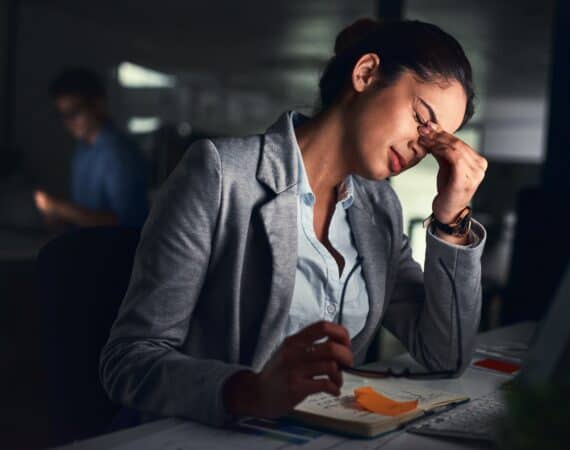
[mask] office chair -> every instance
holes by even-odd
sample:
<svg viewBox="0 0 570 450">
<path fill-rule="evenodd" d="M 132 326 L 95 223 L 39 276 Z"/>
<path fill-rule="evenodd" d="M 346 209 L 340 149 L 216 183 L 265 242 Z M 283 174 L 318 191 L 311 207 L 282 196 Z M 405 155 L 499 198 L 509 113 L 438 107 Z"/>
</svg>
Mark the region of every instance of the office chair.
<svg viewBox="0 0 570 450">
<path fill-rule="evenodd" d="M 112 227 L 82 229 L 65 234 L 51 241 L 41 251 L 37 259 L 39 296 L 42 310 L 42 341 L 43 357 L 48 379 L 47 393 L 51 440 L 50 445 L 59 445 L 75 440 L 87 438 L 104 432 L 120 407 L 110 401 L 103 389 L 99 379 L 98 365 L 100 352 L 108 337 L 109 332 L 127 288 L 131 273 L 135 250 L 139 240 L 140 229 Z"/>
</svg>

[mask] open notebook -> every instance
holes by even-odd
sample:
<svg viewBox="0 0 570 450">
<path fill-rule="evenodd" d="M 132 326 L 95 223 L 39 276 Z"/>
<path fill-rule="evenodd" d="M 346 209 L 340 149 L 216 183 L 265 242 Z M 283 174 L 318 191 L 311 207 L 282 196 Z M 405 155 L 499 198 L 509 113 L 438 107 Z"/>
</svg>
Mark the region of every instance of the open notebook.
<svg viewBox="0 0 570 450">
<path fill-rule="evenodd" d="M 372 379 L 359 377 L 343 372 L 344 381 L 340 396 L 336 397 L 323 393 L 309 396 L 295 408 L 291 416 L 306 424 L 320 427 L 345 434 L 367 437 L 372 437 L 392 431 L 413 420 L 437 409 L 469 400 L 468 396 L 433 390 L 409 380 L 393 379 Z M 354 389 L 363 386 L 369 386 L 385 396 L 397 401 L 409 401 L 418 400 L 417 408 L 397 416 L 388 416 L 366 411 L 357 404 L 354 394 Z"/>
</svg>

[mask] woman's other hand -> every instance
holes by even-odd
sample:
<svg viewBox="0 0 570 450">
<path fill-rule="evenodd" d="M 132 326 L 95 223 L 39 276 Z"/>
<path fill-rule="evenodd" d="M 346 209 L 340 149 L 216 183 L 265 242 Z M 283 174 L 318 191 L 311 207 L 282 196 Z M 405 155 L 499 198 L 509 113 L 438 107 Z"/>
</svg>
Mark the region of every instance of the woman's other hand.
<svg viewBox="0 0 570 450">
<path fill-rule="evenodd" d="M 349 335 L 345 327 L 326 321 L 320 321 L 305 328 L 296 334 L 287 337 L 260 373 L 245 371 L 239 372 L 228 379 L 224 388 L 224 401 L 227 411 L 233 415 L 275 418 L 285 415 L 309 395 L 322 391 L 338 397 L 342 383 L 341 366 L 352 366 L 353 360 Z M 316 343 L 324 338 L 328 338 L 325 342 Z"/>
</svg>

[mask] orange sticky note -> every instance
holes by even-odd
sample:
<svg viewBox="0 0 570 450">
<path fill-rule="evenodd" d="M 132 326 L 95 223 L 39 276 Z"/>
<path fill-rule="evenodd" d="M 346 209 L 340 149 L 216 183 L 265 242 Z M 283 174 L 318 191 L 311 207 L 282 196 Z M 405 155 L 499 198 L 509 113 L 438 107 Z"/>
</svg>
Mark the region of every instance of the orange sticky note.
<svg viewBox="0 0 570 450">
<path fill-rule="evenodd" d="M 354 390 L 356 401 L 359 405 L 368 411 L 378 413 L 383 415 L 396 416 L 412 410 L 416 409 L 418 404 L 418 400 L 401 402 L 395 401 L 375 391 L 372 387 L 366 386 Z"/>
</svg>

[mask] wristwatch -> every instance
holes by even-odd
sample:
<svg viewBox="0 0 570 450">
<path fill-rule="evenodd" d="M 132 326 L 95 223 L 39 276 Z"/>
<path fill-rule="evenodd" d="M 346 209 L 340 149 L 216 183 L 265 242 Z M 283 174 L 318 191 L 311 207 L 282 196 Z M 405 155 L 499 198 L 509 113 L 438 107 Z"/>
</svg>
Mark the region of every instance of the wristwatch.
<svg viewBox="0 0 570 450">
<path fill-rule="evenodd" d="M 463 237 L 467 235 L 471 229 L 472 220 L 472 211 L 470 207 L 465 207 L 451 224 L 444 224 L 438 221 L 433 213 L 429 217 L 424 220 L 423 224 L 424 228 L 431 225 L 444 233 L 454 236 Z"/>
</svg>

